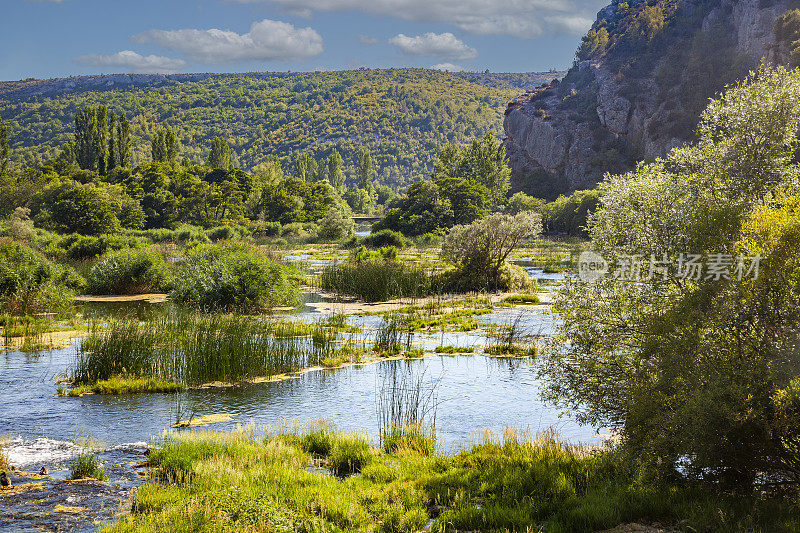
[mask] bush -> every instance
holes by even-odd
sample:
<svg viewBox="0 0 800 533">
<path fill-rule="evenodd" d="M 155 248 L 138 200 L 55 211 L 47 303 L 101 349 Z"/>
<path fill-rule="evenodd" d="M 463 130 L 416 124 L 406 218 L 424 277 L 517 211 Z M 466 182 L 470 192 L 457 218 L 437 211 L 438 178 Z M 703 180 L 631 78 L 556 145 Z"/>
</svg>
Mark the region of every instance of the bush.
<svg viewBox="0 0 800 533">
<path fill-rule="evenodd" d="M 125 250 L 105 258 L 93 267 L 89 275 L 87 291 L 91 294 L 141 294 L 161 292 L 169 290 L 173 278 L 170 266 L 161 255 L 151 250 Z"/>
<path fill-rule="evenodd" d="M 328 240 L 339 240 L 351 236 L 354 231 L 354 223 L 352 219 L 343 215 L 340 209 L 334 207 L 328 210 L 325 216 L 319 220 L 319 230 L 318 234 L 321 239 Z"/>
<path fill-rule="evenodd" d="M 140 238 L 115 234 L 109 234 L 98 236 L 85 236 L 74 234 L 66 237 L 59 243 L 60 247 L 65 249 L 68 258 L 78 260 L 89 259 L 105 255 L 108 253 L 129 248 L 140 248 L 144 246 L 144 242 Z"/>
<path fill-rule="evenodd" d="M 202 229 L 198 227 L 189 225 L 182 225 L 175 230 L 174 235 L 174 239 L 176 243 L 209 243 L 210 239 Z"/>
<path fill-rule="evenodd" d="M 223 240 L 228 240 L 237 237 L 237 233 L 232 227 L 228 226 L 219 226 L 206 231 L 206 235 L 208 236 L 211 241 L 216 242 Z"/>
<path fill-rule="evenodd" d="M 393 246 L 400 249 L 406 247 L 408 244 L 408 240 L 401 233 L 393 231 L 389 229 L 384 229 L 371 234 L 362 239 L 362 244 L 371 248 L 381 248 L 389 246 Z"/>
<path fill-rule="evenodd" d="M 178 271 L 172 296 L 174 301 L 190 307 L 205 310 L 223 310 L 260 311 L 283 305 L 294 305 L 297 301 L 299 289 L 291 267 L 273 260 L 252 248 L 236 246 L 206 246 L 193 253 L 182 262 Z"/>
<path fill-rule="evenodd" d="M 69 309 L 72 296 L 83 288 L 86 282 L 73 269 L 52 263 L 39 253 L 21 243 L 0 239 L 0 308 L 4 314 L 23 315 L 46 312 L 63 313 Z"/>
</svg>

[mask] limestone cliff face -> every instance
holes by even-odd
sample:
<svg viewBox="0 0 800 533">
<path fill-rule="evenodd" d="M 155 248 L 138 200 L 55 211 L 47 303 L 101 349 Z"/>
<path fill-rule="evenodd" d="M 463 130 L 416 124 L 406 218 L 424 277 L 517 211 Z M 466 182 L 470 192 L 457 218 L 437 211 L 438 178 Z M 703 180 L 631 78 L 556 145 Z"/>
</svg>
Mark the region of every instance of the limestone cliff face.
<svg viewBox="0 0 800 533">
<path fill-rule="evenodd" d="M 787 10 L 798 7 L 797 0 L 683 0 L 673 12 L 663 13 L 664 24 L 658 27 L 658 13 L 652 16 L 660 33 L 646 42 L 627 37 L 641 27 L 642 9 L 649 3 L 632 1 L 624 4 L 616 1 L 598 14 L 593 30 L 608 32 L 608 45 L 601 37 L 594 53 L 585 53 L 561 82 L 542 86 L 519 97 L 508 105 L 504 123 L 506 136 L 505 143 L 512 167 L 512 182 L 515 189 L 543 195 L 594 187 L 606 172 L 621 172 L 632 168 L 637 160 L 660 157 L 689 139 L 707 99 L 757 65 L 761 59 L 780 62 L 783 44 L 776 42 L 773 28 L 776 18 Z"/>
</svg>

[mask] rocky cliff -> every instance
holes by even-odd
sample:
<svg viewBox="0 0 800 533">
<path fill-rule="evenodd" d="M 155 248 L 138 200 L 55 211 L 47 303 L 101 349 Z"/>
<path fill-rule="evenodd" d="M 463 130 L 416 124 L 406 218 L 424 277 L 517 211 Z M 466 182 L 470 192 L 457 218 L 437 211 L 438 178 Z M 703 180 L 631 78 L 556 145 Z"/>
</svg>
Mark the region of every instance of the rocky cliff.
<svg viewBox="0 0 800 533">
<path fill-rule="evenodd" d="M 660 0 L 615 2 L 602 10 L 591 30 L 583 39 L 573 67 L 563 79 L 528 91 L 509 104 L 505 114 L 506 149 L 511 161 L 513 188 L 541 196 L 554 196 L 563 192 L 594 187 L 606 172 L 619 172 L 631 169 L 637 160 L 661 157 L 672 148 L 690 139 L 698 118 L 708 99 L 758 65 L 762 58 L 775 62 L 786 62 L 788 45 L 776 38 L 775 21 L 780 15 L 800 5 L 796 0 Z"/>
</svg>

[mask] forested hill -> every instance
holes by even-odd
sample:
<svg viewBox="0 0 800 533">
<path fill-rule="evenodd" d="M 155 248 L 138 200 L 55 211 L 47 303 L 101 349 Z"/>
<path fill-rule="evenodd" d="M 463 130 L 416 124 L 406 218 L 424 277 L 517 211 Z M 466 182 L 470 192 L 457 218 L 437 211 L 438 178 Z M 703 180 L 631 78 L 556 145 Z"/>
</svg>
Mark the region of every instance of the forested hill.
<svg viewBox="0 0 800 533">
<path fill-rule="evenodd" d="M 180 157 L 194 163 L 204 162 L 214 137 L 223 137 L 231 144 L 240 167 L 247 170 L 275 155 L 287 166 L 292 154 L 309 150 L 320 160 L 334 148 L 340 150 L 346 166 L 352 165 L 361 146 L 369 146 L 381 181 L 397 188 L 429 173 L 441 145 L 465 142 L 489 132 L 501 135 L 503 112 L 507 103 L 522 90 L 556 78 L 562 73 L 521 74 L 451 73 L 421 69 L 362 70 L 312 73 L 276 73 L 83 76 L 54 80 L 28 80 L 0 83 L 0 114 L 8 127 L 12 152 L 11 163 L 17 168 L 33 166 L 58 155 L 63 144 L 71 140 L 76 112 L 84 106 L 105 105 L 112 111 L 125 114 L 132 122 L 133 163 L 150 160 L 150 135 L 166 125 L 173 128 L 180 144 Z"/>
</svg>

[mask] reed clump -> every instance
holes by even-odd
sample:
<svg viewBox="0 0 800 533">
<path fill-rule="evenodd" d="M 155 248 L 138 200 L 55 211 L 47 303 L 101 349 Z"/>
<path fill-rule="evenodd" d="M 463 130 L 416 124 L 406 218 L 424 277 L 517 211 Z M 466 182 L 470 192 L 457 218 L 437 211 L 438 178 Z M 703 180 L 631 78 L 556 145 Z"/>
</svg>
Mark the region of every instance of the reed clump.
<svg viewBox="0 0 800 533">
<path fill-rule="evenodd" d="M 334 264 L 324 269 L 316 281 L 321 290 L 343 296 L 353 297 L 368 302 L 385 301 L 398 298 L 413 298 L 425 296 L 431 292 L 431 277 L 425 269 L 417 266 L 406 265 L 394 260 L 371 260 L 363 262 L 348 262 Z"/>
<path fill-rule="evenodd" d="M 175 316 L 164 316 L 145 322 L 129 318 L 115 320 L 107 325 L 93 325 L 78 349 L 76 362 L 71 373 L 74 386 L 90 385 L 119 376 L 130 378 L 149 378 L 191 386 L 197 386 L 212 382 L 236 383 L 255 378 L 268 377 L 318 365 L 337 350 L 336 334 L 330 332 L 311 338 L 309 325 L 290 321 L 264 320 L 243 316 L 182 314 Z"/>
</svg>

